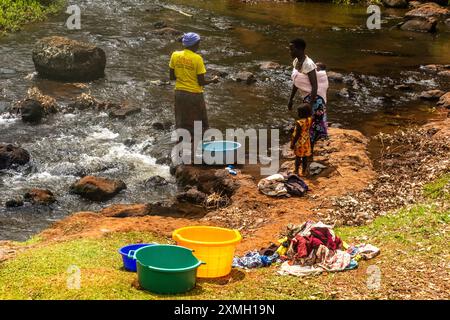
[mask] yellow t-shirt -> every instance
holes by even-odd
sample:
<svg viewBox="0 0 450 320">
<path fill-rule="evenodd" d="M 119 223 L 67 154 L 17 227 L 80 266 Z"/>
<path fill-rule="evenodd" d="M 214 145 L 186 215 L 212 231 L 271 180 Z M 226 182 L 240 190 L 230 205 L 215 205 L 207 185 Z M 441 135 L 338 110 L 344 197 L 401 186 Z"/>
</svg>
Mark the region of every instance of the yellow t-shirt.
<svg viewBox="0 0 450 320">
<path fill-rule="evenodd" d="M 204 64 L 203 59 L 200 55 L 188 49 L 185 49 L 181 51 L 176 51 L 172 54 L 169 65 L 170 68 L 175 70 L 176 81 L 175 90 L 182 90 L 194 93 L 199 93 L 203 92 L 203 87 L 198 84 L 197 75 L 204 74 L 206 73 L 206 69 Z"/>
</svg>

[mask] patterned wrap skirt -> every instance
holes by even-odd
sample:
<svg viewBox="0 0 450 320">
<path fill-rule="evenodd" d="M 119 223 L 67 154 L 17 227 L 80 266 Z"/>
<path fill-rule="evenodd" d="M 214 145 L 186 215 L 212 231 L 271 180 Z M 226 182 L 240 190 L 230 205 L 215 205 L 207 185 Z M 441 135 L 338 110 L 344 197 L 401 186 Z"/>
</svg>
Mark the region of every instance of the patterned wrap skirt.
<svg viewBox="0 0 450 320">
<path fill-rule="evenodd" d="M 318 140 L 323 139 L 328 139 L 328 126 L 327 119 L 326 106 L 325 102 L 323 98 L 319 96 L 317 96 L 316 100 L 313 106 L 312 113 L 312 125 L 310 130 L 311 142 L 314 145 Z M 303 103 L 310 103 L 310 94 L 304 98 Z"/>
</svg>

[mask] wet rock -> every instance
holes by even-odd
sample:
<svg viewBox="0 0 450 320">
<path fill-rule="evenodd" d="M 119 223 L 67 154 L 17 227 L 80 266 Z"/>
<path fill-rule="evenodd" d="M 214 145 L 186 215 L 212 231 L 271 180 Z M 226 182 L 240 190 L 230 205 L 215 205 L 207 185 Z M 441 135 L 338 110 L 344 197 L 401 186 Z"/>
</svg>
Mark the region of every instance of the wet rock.
<svg viewBox="0 0 450 320">
<path fill-rule="evenodd" d="M 28 99 L 26 99 L 20 103 L 19 108 L 21 116 L 23 122 L 29 123 L 36 124 L 40 122 L 44 116 L 45 112 L 44 108 L 40 102 L 36 100 Z"/>
<path fill-rule="evenodd" d="M 52 96 L 45 95 L 36 87 L 32 87 L 27 91 L 27 95 L 28 99 L 30 99 L 38 101 L 43 107 L 46 115 L 53 114 L 58 112 L 58 106 L 55 98 L 51 97 Z"/>
<path fill-rule="evenodd" d="M 450 79 L 450 70 L 441 70 L 443 71 L 439 71 L 438 74 L 440 76 L 445 77 L 449 77 Z"/>
<path fill-rule="evenodd" d="M 109 199 L 113 197 L 121 191 L 127 188 L 124 182 L 120 180 L 110 179 L 92 176 L 86 176 L 71 186 L 71 192 L 79 195 L 84 198 L 94 201 L 104 201 Z"/>
<path fill-rule="evenodd" d="M 282 66 L 278 63 L 271 61 L 265 61 L 267 62 L 263 62 L 258 66 L 263 70 L 269 70 L 280 69 Z"/>
<path fill-rule="evenodd" d="M 153 24 L 153 25 L 156 29 L 160 29 L 168 27 L 167 26 L 167 24 L 163 21 L 158 21 Z"/>
<path fill-rule="evenodd" d="M 427 18 L 438 18 L 436 19 L 445 18 L 449 16 L 450 16 L 450 11 L 447 9 L 442 7 L 435 3 L 426 3 L 422 5 L 421 5 L 417 8 L 411 10 L 406 13 L 405 16 L 406 19 Z"/>
<path fill-rule="evenodd" d="M 171 84 L 170 81 L 166 81 L 158 79 L 159 80 L 153 80 L 148 82 L 151 84 L 157 86 L 167 86 Z"/>
<path fill-rule="evenodd" d="M 423 4 L 419 1 L 409 1 L 408 4 L 409 7 L 412 8 L 417 8 L 421 5 Z"/>
<path fill-rule="evenodd" d="M 130 106 L 117 105 L 114 107 L 109 109 L 109 116 L 112 118 L 124 119 L 129 116 L 140 112 L 142 108 Z"/>
<path fill-rule="evenodd" d="M 196 187 L 195 187 L 188 189 L 188 190 L 177 195 L 177 200 L 179 201 L 183 201 L 195 204 L 202 204 L 206 202 L 207 196 L 204 192 L 199 191 Z"/>
<path fill-rule="evenodd" d="M 99 103 L 95 98 L 88 94 L 84 93 L 77 97 L 76 97 L 75 101 L 71 102 L 68 106 L 68 109 L 73 109 L 84 110 L 92 108 L 96 108 L 99 104 Z"/>
<path fill-rule="evenodd" d="M 24 165 L 30 161 L 30 154 L 25 149 L 15 146 L 11 144 L 0 144 L 0 170 L 4 169 L 8 169 L 18 165 Z"/>
<path fill-rule="evenodd" d="M 190 186 L 195 187 L 200 191 L 207 194 L 217 193 L 231 197 L 239 187 L 239 183 L 230 176 L 226 170 L 222 169 L 217 169 L 194 166 L 181 165 L 176 167 L 175 172 L 175 176 L 177 183 L 183 186 Z"/>
<path fill-rule="evenodd" d="M 398 85 L 394 85 L 394 89 L 396 90 L 405 91 L 411 91 L 413 89 L 410 85 L 406 84 L 400 84 Z"/>
<path fill-rule="evenodd" d="M 432 17 L 428 18 L 416 18 L 405 21 L 400 27 L 403 30 L 407 31 L 424 32 L 434 32 L 436 31 L 436 27 L 438 20 L 435 18 Z"/>
<path fill-rule="evenodd" d="M 426 100 L 438 100 L 444 93 L 443 91 L 439 90 L 427 90 L 429 91 L 424 91 L 420 93 L 419 98 Z"/>
<path fill-rule="evenodd" d="M 385 7 L 394 8 L 405 8 L 408 6 L 408 2 L 405 0 L 382 0 L 383 4 Z"/>
<path fill-rule="evenodd" d="M 450 92 L 448 92 L 443 95 L 442 95 L 437 103 L 438 106 L 447 108 L 448 110 L 450 107 Z"/>
<path fill-rule="evenodd" d="M 12 199 L 5 202 L 5 207 L 10 208 L 23 206 L 24 204 L 24 203 L 22 199 Z"/>
<path fill-rule="evenodd" d="M 163 27 L 165 28 L 160 28 L 152 31 L 151 33 L 158 35 L 164 36 L 177 37 L 182 36 L 183 34 L 183 32 L 173 28 L 169 27 Z"/>
<path fill-rule="evenodd" d="M 155 163 L 159 165 L 165 165 L 170 166 L 172 163 L 172 159 L 170 154 L 163 156 L 157 159 Z"/>
<path fill-rule="evenodd" d="M 337 92 L 336 95 L 340 97 L 347 98 L 349 98 L 350 94 L 348 88 L 343 88 Z"/>
<path fill-rule="evenodd" d="M 38 41 L 33 50 L 32 56 L 36 71 L 42 76 L 50 79 L 76 81 L 88 81 L 97 79 L 103 77 L 106 64 L 106 54 L 102 49 L 91 44 L 73 40 L 63 37 L 54 36 L 44 38 Z"/>
<path fill-rule="evenodd" d="M 54 195 L 50 190 L 44 189 L 32 189 L 31 191 L 26 193 L 24 196 L 24 200 L 33 204 L 38 205 L 48 205 L 53 203 L 57 201 Z"/>
<path fill-rule="evenodd" d="M 156 122 L 152 123 L 152 128 L 156 129 L 154 130 L 161 130 L 159 131 L 168 130 L 173 126 L 172 122 L 168 121 L 164 122 Z"/>
<path fill-rule="evenodd" d="M 257 81 L 256 78 L 253 73 L 252 73 L 248 71 L 241 71 L 243 72 L 239 72 L 234 78 L 236 82 L 244 82 L 249 85 Z"/>
<path fill-rule="evenodd" d="M 327 75 L 329 80 L 331 81 L 338 82 L 342 82 L 344 78 L 344 76 L 340 73 L 331 71 L 327 71 Z"/>
<path fill-rule="evenodd" d="M 133 217 L 138 217 L 150 215 L 152 211 L 152 208 L 150 204 L 115 204 L 101 210 L 100 212 L 101 216 L 118 218 Z"/>
<path fill-rule="evenodd" d="M 151 177 L 144 182 L 145 187 L 150 188 L 154 188 L 168 185 L 169 183 L 166 179 L 158 175 L 156 176 Z"/>
<path fill-rule="evenodd" d="M 428 65 L 424 65 L 419 68 L 427 72 L 431 72 L 434 73 L 448 69 L 450 69 L 450 65 L 431 64 Z"/>
<path fill-rule="evenodd" d="M 448 27 L 446 28 L 450 28 L 450 18 L 447 18 L 444 22 L 444 24 Z"/>
</svg>

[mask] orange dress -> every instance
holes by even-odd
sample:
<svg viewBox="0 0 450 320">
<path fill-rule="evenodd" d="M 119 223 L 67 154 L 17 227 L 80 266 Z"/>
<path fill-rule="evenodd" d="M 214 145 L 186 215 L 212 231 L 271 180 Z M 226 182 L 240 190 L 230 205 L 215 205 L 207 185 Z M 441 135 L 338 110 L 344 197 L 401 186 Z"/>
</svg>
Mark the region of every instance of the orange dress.
<svg viewBox="0 0 450 320">
<path fill-rule="evenodd" d="M 307 118 L 298 120 L 291 138 L 291 144 L 293 141 L 297 134 L 297 130 L 301 130 L 300 136 L 296 143 L 294 147 L 294 152 L 297 157 L 304 157 L 311 156 L 312 153 L 311 146 L 310 132 L 312 124 L 312 117 Z M 297 127 L 300 126 L 300 128 Z"/>
</svg>

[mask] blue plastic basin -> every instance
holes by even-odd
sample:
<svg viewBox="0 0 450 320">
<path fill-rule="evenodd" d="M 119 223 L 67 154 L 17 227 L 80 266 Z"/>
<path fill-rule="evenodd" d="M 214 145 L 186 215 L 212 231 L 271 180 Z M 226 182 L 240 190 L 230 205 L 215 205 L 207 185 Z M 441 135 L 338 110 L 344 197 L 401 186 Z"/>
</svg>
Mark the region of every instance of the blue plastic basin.
<svg viewBox="0 0 450 320">
<path fill-rule="evenodd" d="M 203 142 L 202 147 L 202 154 L 204 162 L 209 165 L 226 165 L 238 163 L 238 159 L 237 158 L 238 154 L 237 149 L 241 148 L 241 144 L 237 142 L 231 141 L 218 140 L 218 141 Z"/>
<path fill-rule="evenodd" d="M 143 247 L 150 246 L 154 245 L 152 244 L 131 244 L 133 245 L 128 245 L 123 247 L 119 249 L 119 253 L 122 257 L 123 263 L 124 268 L 129 271 L 133 272 L 137 272 L 136 260 L 129 256 L 130 251 L 135 251 Z"/>
<path fill-rule="evenodd" d="M 241 146 L 241 144 L 237 142 L 231 141 L 226 141 L 221 140 L 217 141 L 205 142 L 203 144 L 203 150 L 206 151 L 213 151 L 218 152 L 233 151 L 239 149 Z"/>
</svg>

